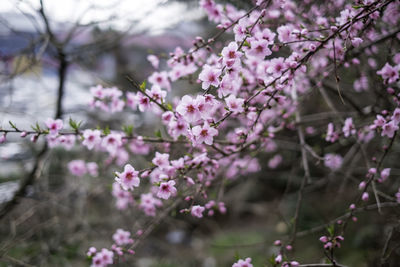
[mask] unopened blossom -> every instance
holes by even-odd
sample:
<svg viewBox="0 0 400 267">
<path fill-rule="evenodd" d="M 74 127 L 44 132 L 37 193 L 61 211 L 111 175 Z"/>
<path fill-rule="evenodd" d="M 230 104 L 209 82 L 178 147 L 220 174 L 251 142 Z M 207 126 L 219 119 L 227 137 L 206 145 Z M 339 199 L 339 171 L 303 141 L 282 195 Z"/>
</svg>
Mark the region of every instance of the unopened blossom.
<svg viewBox="0 0 400 267">
<path fill-rule="evenodd" d="M 1 144 L 6 142 L 6 133 L 3 133 L 0 137 L 0 144 Z"/>
<path fill-rule="evenodd" d="M 61 130 L 63 127 L 63 123 L 61 119 L 56 119 L 56 120 L 49 118 L 48 118 L 45 123 L 49 130 L 50 135 L 57 135 L 60 129 Z"/>
<path fill-rule="evenodd" d="M 84 139 L 82 143 L 85 146 L 90 150 L 94 148 L 96 146 L 101 143 L 101 134 L 100 130 L 92 130 L 88 129 L 83 132 L 83 137 Z"/>
<path fill-rule="evenodd" d="M 392 66 L 388 63 L 386 63 L 382 69 L 377 72 L 377 74 L 381 75 L 385 82 L 390 84 L 391 83 L 395 82 L 398 78 L 399 80 L 399 67 L 394 67 Z"/>
<path fill-rule="evenodd" d="M 217 135 L 218 135 L 218 130 L 213 127 L 209 127 L 211 126 L 206 122 L 203 126 L 200 126 L 198 125 L 192 128 L 192 131 L 194 139 L 194 144 L 198 145 L 204 143 L 208 145 L 212 145 L 213 143 L 213 137 Z"/>
<path fill-rule="evenodd" d="M 176 109 L 176 110 L 188 123 L 195 122 L 201 118 L 200 112 L 199 112 L 196 101 L 191 97 L 187 95 L 186 95 L 182 97 L 182 98 Z"/>
<path fill-rule="evenodd" d="M 116 172 L 116 176 L 115 179 L 121 186 L 124 190 L 133 190 L 134 188 L 139 186 L 140 182 L 139 175 L 138 177 L 139 172 L 134 169 L 130 164 L 126 164 L 128 165 L 125 165 L 124 170 L 122 173 Z"/>
<path fill-rule="evenodd" d="M 199 78 L 202 82 L 202 89 L 208 89 L 210 86 L 211 85 L 215 87 L 218 87 L 220 82 L 219 79 L 220 74 L 221 76 L 221 70 L 214 67 L 212 67 L 209 65 L 205 65 L 204 64 L 203 69 L 199 75 Z"/>
<path fill-rule="evenodd" d="M 152 161 L 153 164 L 157 166 L 161 169 L 165 169 L 166 167 L 170 166 L 169 158 L 169 154 L 156 152 L 156 154 Z"/>
<path fill-rule="evenodd" d="M 362 195 L 361 199 L 364 201 L 368 201 L 369 197 L 369 196 L 368 192 L 364 192 Z"/>
<path fill-rule="evenodd" d="M 85 161 L 81 160 L 74 160 L 68 163 L 68 168 L 71 174 L 75 175 L 76 176 L 80 177 L 86 174 L 87 170 Z"/>
<path fill-rule="evenodd" d="M 252 259 L 250 258 L 246 258 L 245 260 L 241 259 L 240 259 L 235 263 L 231 266 L 234 267 L 253 267 L 253 265 L 251 263 Z"/>
<path fill-rule="evenodd" d="M 225 101 L 230 111 L 231 111 L 236 114 L 241 113 L 244 111 L 243 104 L 244 106 L 244 99 L 240 98 L 236 98 L 235 96 L 231 94 L 226 99 L 225 97 Z"/>
<path fill-rule="evenodd" d="M 177 190 L 175 187 L 175 181 L 171 180 L 167 182 L 162 182 L 159 187 L 159 190 L 157 194 L 157 197 L 164 199 L 168 199 L 172 196 L 175 196 L 177 192 Z"/>
<path fill-rule="evenodd" d="M 205 209 L 205 208 L 199 205 L 194 205 L 191 210 L 191 215 L 194 217 L 201 218 L 203 217 L 203 213 Z"/>
<path fill-rule="evenodd" d="M 115 233 L 113 235 L 113 239 L 118 246 L 122 246 L 124 245 L 131 244 L 133 243 L 133 239 L 129 236 L 131 236 L 131 234 L 129 231 L 125 231 L 122 229 L 117 229 Z"/>
</svg>

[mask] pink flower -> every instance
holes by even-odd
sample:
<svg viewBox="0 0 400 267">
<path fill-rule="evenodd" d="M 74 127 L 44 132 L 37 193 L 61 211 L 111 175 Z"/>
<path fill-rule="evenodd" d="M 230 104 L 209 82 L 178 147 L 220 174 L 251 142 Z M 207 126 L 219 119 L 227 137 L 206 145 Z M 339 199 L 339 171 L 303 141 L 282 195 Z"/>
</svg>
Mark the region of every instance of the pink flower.
<svg viewBox="0 0 400 267">
<path fill-rule="evenodd" d="M 261 40 L 255 40 L 251 42 L 251 49 L 247 51 L 246 50 L 246 55 L 252 57 L 257 57 L 258 59 L 262 60 L 267 56 L 272 54 L 271 50 L 268 47 L 269 42 L 263 39 Z"/>
<path fill-rule="evenodd" d="M 279 41 L 283 43 L 292 41 L 293 39 L 291 35 L 292 29 L 292 27 L 287 25 L 283 25 L 277 28 L 278 36 Z"/>
<path fill-rule="evenodd" d="M 233 33 L 234 31 L 235 36 L 235 40 L 236 42 L 240 42 L 243 41 L 246 36 L 247 28 L 249 26 L 249 22 L 247 18 L 244 18 L 240 19 L 238 24 L 234 26 Z"/>
<path fill-rule="evenodd" d="M 219 69 L 217 69 L 206 64 L 207 65 L 204 65 L 202 72 L 199 74 L 199 78 L 202 82 L 202 89 L 208 89 L 210 85 L 217 87 L 219 86 L 219 77 L 221 74 L 221 70 Z"/>
<path fill-rule="evenodd" d="M 205 209 L 205 208 L 199 205 L 194 205 L 191 210 L 191 215 L 194 217 L 201 218 L 203 217 L 203 213 Z"/>
<path fill-rule="evenodd" d="M 133 190 L 134 188 L 139 186 L 140 182 L 139 175 L 138 177 L 139 172 L 134 169 L 130 164 L 126 164 L 128 165 L 125 165 L 124 170 L 122 173 L 116 172 L 117 177 L 115 177 L 115 179 L 121 186 L 124 190 Z"/>
<path fill-rule="evenodd" d="M 351 40 L 353 46 L 355 47 L 359 47 L 362 42 L 363 42 L 363 39 L 359 38 L 360 37 L 356 37 Z"/>
<path fill-rule="evenodd" d="M 213 143 L 213 137 L 217 135 L 218 135 L 218 130 L 217 130 L 214 128 L 209 126 L 209 125 L 206 121 L 202 127 L 198 125 L 192 128 L 192 132 L 194 137 L 194 144 L 198 145 L 203 143 L 203 142 L 208 145 L 212 145 Z"/>
<path fill-rule="evenodd" d="M 170 156 L 169 154 L 156 152 L 156 154 L 152 161 L 152 163 L 159 167 L 162 170 L 170 166 L 169 157 Z"/>
<path fill-rule="evenodd" d="M 154 72 L 148 79 L 148 81 L 154 85 L 157 85 L 168 90 L 169 91 L 171 90 L 171 86 L 169 81 L 167 72 L 163 71 L 164 72 Z"/>
<path fill-rule="evenodd" d="M 63 128 L 63 124 L 62 120 L 58 119 L 54 120 L 50 118 L 48 118 L 45 123 L 46 125 L 49 129 L 50 135 L 57 135 L 59 130 L 61 130 Z"/>
<path fill-rule="evenodd" d="M 325 166 L 329 168 L 334 171 L 340 169 L 341 165 L 342 165 L 343 159 L 340 155 L 332 154 L 326 154 L 325 157 Z"/>
<path fill-rule="evenodd" d="M 279 155 L 276 155 L 268 161 L 268 167 L 272 169 L 273 169 L 277 168 L 282 161 L 283 160 L 282 156 L 278 154 Z"/>
<path fill-rule="evenodd" d="M 282 57 L 278 57 L 280 58 L 275 58 L 270 60 L 270 64 L 267 70 L 268 73 L 274 75 L 275 77 L 280 76 L 281 76 L 283 72 L 287 67 L 285 61 L 286 60 Z"/>
<path fill-rule="evenodd" d="M 158 199 L 154 198 L 154 197 L 151 192 L 146 194 L 141 194 L 141 199 L 139 207 L 144 211 L 146 215 L 151 216 L 155 216 L 156 214 L 156 207 L 161 206 L 162 204 L 162 202 Z"/>
<path fill-rule="evenodd" d="M 91 267 L 103 267 L 108 265 L 113 264 L 113 260 L 114 254 L 113 252 L 107 249 L 104 248 L 94 256 L 92 260 L 92 264 Z"/>
<path fill-rule="evenodd" d="M 97 251 L 98 250 L 94 247 L 90 247 L 87 253 L 87 256 L 90 257 L 94 255 L 95 255 L 95 254 Z"/>
<path fill-rule="evenodd" d="M 251 263 L 252 259 L 251 261 L 251 258 L 246 258 L 245 260 L 241 259 L 237 260 L 239 261 L 235 263 L 231 266 L 234 267 L 253 267 L 253 265 Z"/>
<path fill-rule="evenodd" d="M 176 109 L 179 114 L 182 115 L 185 120 L 190 123 L 195 122 L 201 118 L 200 113 L 198 109 L 196 101 L 191 97 L 187 95 L 185 95 L 181 100 Z"/>
<path fill-rule="evenodd" d="M 229 109 L 236 114 L 241 113 L 244 111 L 243 104 L 244 106 L 244 99 L 240 98 L 236 98 L 235 96 L 231 94 L 230 96 L 225 99 L 225 101 Z"/>
<path fill-rule="evenodd" d="M 149 108 L 151 107 L 151 102 L 149 98 L 140 92 L 138 92 L 136 96 L 138 107 L 141 112 L 143 112 Z"/>
<path fill-rule="evenodd" d="M 131 244 L 133 243 L 133 239 L 130 238 L 131 234 L 129 231 L 125 231 L 122 229 L 117 229 L 115 233 L 114 233 L 112 238 L 118 246 L 122 246 L 124 245 Z"/>
<path fill-rule="evenodd" d="M 393 112 L 393 114 L 391 118 L 394 122 L 395 123 L 397 124 L 400 123 L 400 108 L 396 108 Z"/>
<path fill-rule="evenodd" d="M 377 74 L 381 75 L 385 82 L 390 84 L 391 83 L 395 82 L 399 77 L 399 68 L 397 67 L 393 67 L 388 63 L 386 63 L 382 69 L 377 72 Z"/>
<path fill-rule="evenodd" d="M 165 98 L 167 94 L 167 92 L 162 90 L 161 89 L 158 85 L 153 85 L 151 89 L 151 90 L 146 89 L 146 93 L 154 100 L 159 103 L 160 103 L 165 100 Z"/>
<path fill-rule="evenodd" d="M 386 181 L 390 174 L 391 169 L 390 168 L 386 168 L 382 170 L 380 176 L 381 176 L 378 180 L 379 182 L 383 182 Z"/>
<path fill-rule="evenodd" d="M 384 136 L 386 135 L 387 136 L 390 138 L 393 138 L 395 132 L 399 129 L 398 125 L 396 125 L 394 121 L 390 121 L 382 126 L 382 131 L 381 135 Z"/>
<path fill-rule="evenodd" d="M 174 196 L 176 195 L 177 191 L 177 189 L 173 186 L 175 185 L 175 181 L 171 180 L 167 182 L 162 182 L 160 185 L 159 190 L 157 194 L 157 197 L 164 199 L 169 199 L 171 195 Z"/>
<path fill-rule="evenodd" d="M 88 162 L 86 165 L 87 170 L 90 175 L 94 177 L 97 177 L 98 175 L 98 167 L 97 163 L 93 162 Z"/>
<path fill-rule="evenodd" d="M 345 137 L 350 137 L 348 136 L 353 135 L 357 132 L 356 131 L 353 124 L 352 118 L 347 118 L 345 121 L 344 125 L 342 129 Z"/>
<path fill-rule="evenodd" d="M 159 60 L 157 56 L 153 55 L 148 55 L 147 58 L 148 61 L 152 64 L 153 68 L 158 69 L 159 65 Z"/>
<path fill-rule="evenodd" d="M 82 160 L 74 160 L 68 163 L 68 168 L 71 174 L 75 175 L 76 176 L 80 177 L 86 174 L 87 171 L 85 162 Z"/>
<path fill-rule="evenodd" d="M 228 46 L 224 47 L 221 53 L 223 60 L 224 64 L 228 67 L 232 66 L 235 62 L 239 60 L 239 59 L 243 54 L 242 52 L 238 51 L 238 46 L 236 42 L 230 42 Z"/>
<path fill-rule="evenodd" d="M 106 149 L 111 155 L 115 155 L 118 149 L 118 148 L 122 146 L 122 138 L 121 134 L 116 133 L 112 133 L 103 138 L 101 146 Z"/>
<path fill-rule="evenodd" d="M 89 150 L 93 149 L 96 145 L 100 144 L 101 140 L 101 132 L 98 130 L 92 130 L 88 129 L 84 131 L 83 136 L 84 140 L 82 143 L 82 145 L 86 146 Z"/>
</svg>

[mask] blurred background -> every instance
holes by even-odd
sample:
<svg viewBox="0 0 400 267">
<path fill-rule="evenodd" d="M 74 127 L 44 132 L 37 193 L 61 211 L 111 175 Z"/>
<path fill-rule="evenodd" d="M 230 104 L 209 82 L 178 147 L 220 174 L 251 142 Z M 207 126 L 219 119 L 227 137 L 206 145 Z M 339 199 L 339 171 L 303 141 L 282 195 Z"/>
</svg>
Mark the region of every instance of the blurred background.
<svg viewBox="0 0 400 267">
<path fill-rule="evenodd" d="M 66 123 L 70 117 L 83 123 L 82 128 L 105 127 L 120 130 L 121 125 L 133 125 L 138 132 L 151 135 L 161 127 L 156 116 L 137 112 L 105 113 L 89 109 L 90 87 L 97 84 L 115 86 L 124 91 L 132 91 L 125 75 L 133 77 L 139 84 L 154 71 L 147 59 L 149 53 L 165 58 L 178 46 L 185 50 L 191 48 L 194 37 L 201 36 L 206 40 L 217 32 L 214 25 L 210 23 L 196 1 L 176 0 L 117 1 L 109 0 L 68 0 L 62 1 L 40 0 L 1 0 L 0 5 L 0 126 L 7 129 L 11 120 L 19 129 L 28 129 L 38 121 L 41 125 L 48 117 L 61 117 Z M 112 242 L 111 236 L 117 228 L 129 230 L 146 221 L 142 213 L 134 209 L 117 211 L 111 192 L 111 185 L 114 179 L 113 170 L 122 168 L 108 162 L 106 157 L 75 147 L 68 151 L 62 148 L 48 149 L 41 137 L 36 144 L 9 133 L 6 144 L 0 144 L 0 266 L 88 266 L 91 262 L 85 259 L 88 247 L 109 247 Z M 231 266 L 236 257 L 252 257 L 254 266 L 264 266 L 270 255 L 279 251 L 272 244 L 274 240 L 288 233 L 287 220 L 292 217 L 296 203 L 296 194 L 302 172 L 300 165 L 292 166 L 288 160 L 275 170 L 268 169 L 267 162 L 273 155 L 261 156 L 262 171 L 241 182 L 231 182 L 224 199 L 227 204 L 228 213 L 199 221 L 177 213 L 163 220 L 150 237 L 137 248 L 136 254 L 116 266 L 160 267 L 165 266 Z M 367 220 L 371 225 L 358 230 L 356 235 L 350 235 L 337 256 L 351 266 L 369 266 L 365 262 L 375 263 L 380 253 L 386 229 L 379 227 L 382 217 L 370 216 L 368 212 L 359 217 L 360 224 Z M 309 188 L 301 218 L 300 231 L 325 223 L 346 209 L 346 189 L 342 189 L 340 202 L 336 199 L 337 191 L 327 189 L 334 176 L 330 176 L 328 180 Z M 299 261 L 318 262 L 323 258 L 323 247 L 316 241 L 322 232 L 306 235 L 298 239 L 297 246 L 301 248 L 292 255 Z M 75 177 L 68 172 L 67 163 L 74 159 L 97 162 L 100 167 L 98 177 Z M 286 149 L 281 153 L 285 159 L 296 159 L 301 151 L 288 139 L 279 144 Z M 173 93 L 180 96 L 191 86 L 189 81 L 183 80 L 175 83 Z M 130 162 L 135 162 L 135 167 L 145 167 L 150 156 L 130 155 Z M 247 9 L 251 7 L 251 1 L 219 1 Z M 386 214 L 383 218 L 396 221 L 399 215 L 395 212 Z M 315 99 L 315 107 L 319 107 L 318 95 L 310 94 L 309 99 Z M 363 176 L 366 169 L 361 169 L 355 175 Z M 356 231 L 357 225 L 352 224 L 349 233 Z M 339 204 L 326 207 L 327 201 Z M 215 47 L 221 47 L 222 43 L 216 42 Z M 291 186 L 286 185 L 291 178 Z M 312 172 L 318 174 L 317 168 Z"/>
</svg>

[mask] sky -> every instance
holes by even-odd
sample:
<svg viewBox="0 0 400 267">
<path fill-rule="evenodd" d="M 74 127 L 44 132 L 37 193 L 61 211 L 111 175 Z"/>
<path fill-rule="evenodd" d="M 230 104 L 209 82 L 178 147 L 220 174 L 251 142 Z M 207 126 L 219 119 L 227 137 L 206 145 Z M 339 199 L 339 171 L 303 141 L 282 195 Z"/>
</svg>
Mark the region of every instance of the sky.
<svg viewBox="0 0 400 267">
<path fill-rule="evenodd" d="M 165 29 L 174 25 L 182 21 L 192 20 L 201 18 L 203 15 L 202 10 L 195 8 L 188 9 L 185 3 L 165 0 L 43 0 L 46 12 L 49 18 L 52 23 L 61 22 L 73 23 L 79 21 L 83 24 L 90 23 L 96 21 L 101 21 L 99 26 L 107 28 L 111 26 L 119 30 L 125 30 L 130 28 L 134 31 L 148 30 L 151 34 L 156 34 L 161 32 Z M 37 16 L 37 11 L 40 6 L 39 0 L 0 0 L 0 18 L 6 13 L 23 13 Z"/>
</svg>

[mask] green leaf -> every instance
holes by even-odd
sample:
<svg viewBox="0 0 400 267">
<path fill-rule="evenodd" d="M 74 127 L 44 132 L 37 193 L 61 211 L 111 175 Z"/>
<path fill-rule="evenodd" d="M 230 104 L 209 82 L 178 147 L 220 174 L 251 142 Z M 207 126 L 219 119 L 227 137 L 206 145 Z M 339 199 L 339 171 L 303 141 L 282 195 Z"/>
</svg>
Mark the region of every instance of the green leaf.
<svg viewBox="0 0 400 267">
<path fill-rule="evenodd" d="M 133 132 L 133 125 L 123 125 L 122 128 L 124 132 L 125 132 L 127 136 L 132 136 Z"/>
<path fill-rule="evenodd" d="M 18 130 L 15 124 L 10 121 L 9 122 L 10 125 L 13 129 Z"/>
<path fill-rule="evenodd" d="M 106 126 L 103 130 L 103 134 L 106 135 L 110 134 L 110 130 L 109 126 Z"/>
<path fill-rule="evenodd" d="M 144 91 L 146 88 L 146 81 L 144 81 L 139 85 L 141 86 L 139 86 L 141 91 Z"/>
<path fill-rule="evenodd" d="M 169 102 L 166 106 L 169 111 L 173 111 L 173 108 L 171 104 Z"/>
<path fill-rule="evenodd" d="M 161 131 L 159 130 L 158 129 L 155 133 L 155 136 L 161 139 L 162 137 Z"/>
</svg>

